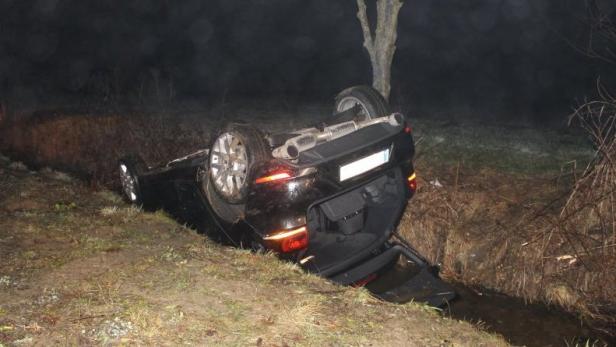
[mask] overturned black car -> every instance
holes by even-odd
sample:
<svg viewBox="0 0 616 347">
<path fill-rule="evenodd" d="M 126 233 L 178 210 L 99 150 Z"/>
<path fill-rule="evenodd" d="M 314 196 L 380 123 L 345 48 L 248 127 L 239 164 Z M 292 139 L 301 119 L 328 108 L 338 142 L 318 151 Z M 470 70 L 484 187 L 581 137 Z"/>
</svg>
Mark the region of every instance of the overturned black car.
<svg viewBox="0 0 616 347">
<path fill-rule="evenodd" d="M 342 284 L 361 285 L 377 280 L 400 260 L 401 256 L 416 269 L 412 277 L 392 288 L 380 286 L 373 294 L 387 300 L 401 302 L 412 300 L 421 301 L 437 306 L 453 298 L 454 291 L 438 279 L 426 261 L 401 239 L 392 237 L 409 199 L 416 190 L 416 179 L 413 166 L 414 144 L 408 120 L 401 114 L 390 112 L 388 104 L 376 90 L 366 86 L 357 86 L 342 91 L 336 98 L 334 114 L 313 127 L 277 134 L 265 134 L 250 125 L 234 123 L 227 125 L 216 134 L 208 148 L 170 162 L 163 166 L 150 168 L 137 156 L 123 158 L 119 163 L 121 181 L 125 195 L 130 201 L 147 209 L 163 208 L 180 220 L 191 225 L 215 238 L 257 251 L 270 250 L 310 271 Z"/>
</svg>

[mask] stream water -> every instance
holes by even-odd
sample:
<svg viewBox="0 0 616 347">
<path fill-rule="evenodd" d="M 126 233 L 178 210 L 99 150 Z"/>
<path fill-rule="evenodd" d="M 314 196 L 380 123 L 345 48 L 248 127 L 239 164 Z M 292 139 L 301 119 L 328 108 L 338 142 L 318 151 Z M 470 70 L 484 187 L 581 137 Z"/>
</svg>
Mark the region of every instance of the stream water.
<svg viewBox="0 0 616 347">
<path fill-rule="evenodd" d="M 479 326 L 488 331 L 502 335 L 509 342 L 514 345 L 531 347 L 566 346 L 588 346 L 592 347 L 607 346 L 616 346 L 616 339 L 605 335 L 591 329 L 574 316 L 557 308 L 541 304 L 527 304 L 521 299 L 481 289 L 470 288 L 460 284 L 452 284 L 456 290 L 458 297 L 447 306 L 443 308 L 442 314 L 455 319 L 468 321 Z M 395 286 L 407 281 L 417 271 L 412 267 L 398 264 L 374 282 L 369 284 L 367 288 L 378 293 L 382 288 Z"/>
</svg>

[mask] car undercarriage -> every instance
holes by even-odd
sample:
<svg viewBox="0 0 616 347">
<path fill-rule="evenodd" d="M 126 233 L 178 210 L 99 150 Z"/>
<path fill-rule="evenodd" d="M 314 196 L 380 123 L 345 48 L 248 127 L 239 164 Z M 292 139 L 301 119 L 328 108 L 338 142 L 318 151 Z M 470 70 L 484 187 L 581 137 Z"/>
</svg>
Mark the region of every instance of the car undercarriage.
<svg viewBox="0 0 616 347">
<path fill-rule="evenodd" d="M 248 124 L 231 122 L 217 131 L 208 147 L 158 167 L 148 167 L 137 155 L 120 160 L 120 175 L 125 195 L 129 201 L 150 210 L 163 208 L 178 219 L 219 240 L 257 251 L 273 251 L 283 259 L 295 262 L 306 270 L 345 285 L 364 285 L 376 281 L 395 264 L 402 262 L 415 269 L 412 277 L 394 288 L 382 288 L 372 293 L 389 301 L 402 302 L 411 300 L 422 301 L 438 306 L 454 298 L 455 292 L 437 277 L 437 271 L 395 232 L 401 217 L 416 189 L 416 177 L 413 165 L 414 143 L 408 119 L 400 113 L 392 113 L 387 103 L 374 89 L 364 86 L 347 88 L 337 96 L 334 114 L 311 127 L 280 134 L 268 134 Z"/>
</svg>

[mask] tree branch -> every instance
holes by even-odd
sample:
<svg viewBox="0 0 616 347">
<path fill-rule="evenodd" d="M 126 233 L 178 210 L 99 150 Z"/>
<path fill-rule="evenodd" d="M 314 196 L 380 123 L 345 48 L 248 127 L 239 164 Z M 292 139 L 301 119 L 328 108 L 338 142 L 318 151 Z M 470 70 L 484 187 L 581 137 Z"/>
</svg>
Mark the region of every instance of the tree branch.
<svg viewBox="0 0 616 347">
<path fill-rule="evenodd" d="M 373 38 L 367 16 L 367 10 L 365 0 L 357 0 L 357 4 L 358 8 L 357 17 L 359 19 L 362 29 L 364 40 L 364 46 L 368 52 L 371 58 L 371 60 L 374 59 L 375 49 L 373 41 Z"/>
</svg>

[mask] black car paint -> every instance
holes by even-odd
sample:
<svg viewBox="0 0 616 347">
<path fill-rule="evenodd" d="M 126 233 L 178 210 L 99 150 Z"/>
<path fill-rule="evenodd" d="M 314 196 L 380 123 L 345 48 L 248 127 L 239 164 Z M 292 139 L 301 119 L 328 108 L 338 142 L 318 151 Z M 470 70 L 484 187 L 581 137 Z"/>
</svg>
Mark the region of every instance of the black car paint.
<svg viewBox="0 0 616 347">
<path fill-rule="evenodd" d="M 316 201 L 342 193 L 363 184 L 396 167 L 400 168 L 404 177 L 413 172 L 412 159 L 414 155 L 414 146 L 412 136 L 400 127 L 393 135 L 366 143 L 359 148 L 355 147 L 345 152 L 340 152 L 336 157 L 296 164 L 277 159 L 261 164 L 249 178 L 250 186 L 246 204 L 246 223 L 260 238 L 279 230 L 290 229 L 299 225 L 298 221 L 304 220 L 309 206 Z M 161 207 L 176 215 L 178 211 L 189 211 L 194 200 L 186 201 L 180 198 L 178 187 L 190 187 L 200 193 L 203 204 L 210 205 L 203 194 L 202 183 L 206 178 L 207 154 L 202 155 L 174 161 L 166 166 L 154 168 L 140 175 L 138 179 L 146 209 L 155 209 Z M 339 182 L 337 169 L 341 166 L 386 148 L 392 148 L 390 160 L 387 164 L 344 182 Z M 294 177 L 285 181 L 260 184 L 255 183 L 256 178 L 284 170 L 296 173 L 308 168 L 315 168 L 316 172 L 300 177 Z M 203 224 L 198 220 L 205 218 L 216 218 L 215 215 L 208 216 L 198 215 L 191 216 L 187 213 L 181 213 L 183 221 L 193 225 Z M 333 140 L 329 145 L 336 146 L 338 140 Z M 364 136 L 359 131 L 353 136 Z M 288 189 L 291 184 L 295 189 Z M 409 191 L 409 199 L 413 192 Z M 224 224 L 225 229 L 231 227 Z"/>
<path fill-rule="evenodd" d="M 307 211 L 318 204 L 369 184 L 386 174 L 395 177 L 404 188 L 404 197 L 391 212 L 392 220 L 374 242 L 354 254 L 348 254 L 339 262 L 325 269 L 312 267 L 310 261 L 302 266 L 307 270 L 332 279 L 344 278 L 346 272 L 353 272 L 353 279 L 373 274 L 374 262 L 369 261 L 384 253 L 391 254 L 391 249 L 401 247 L 389 241 L 410 198 L 414 192 L 407 187 L 406 178 L 413 173 L 414 141 L 404 125 L 393 128 L 389 125 L 375 125 L 333 141 L 300 158 L 297 163 L 276 159 L 263 163 L 254 170 L 249 178 L 249 192 L 245 204 L 245 217 L 236 223 L 227 223 L 217 218 L 203 190 L 203 184 L 207 177 L 208 153 L 202 152 L 197 155 L 175 160 L 164 166 L 153 168 L 139 175 L 138 180 L 143 195 L 144 207 L 149 209 L 164 208 L 179 220 L 194 227 L 215 239 L 237 245 L 246 242 L 247 238 L 261 243 L 268 249 L 276 250 L 276 244 L 263 238 L 278 231 L 291 229 L 306 224 Z M 389 163 L 342 182 L 338 178 L 339 167 L 385 149 L 390 149 Z M 255 183 L 256 179 L 280 171 L 291 172 L 291 179 L 260 184 Z M 318 254 L 319 250 L 312 249 L 309 242 L 308 248 L 288 254 L 280 254 L 281 258 L 298 262 L 307 255 Z M 455 295 L 451 292 L 437 300 L 450 299 Z M 391 127 L 382 131 L 375 131 L 379 127 Z M 325 156 L 317 153 L 325 147 Z M 309 238 L 314 239 L 313 233 L 308 229 Z"/>
<path fill-rule="evenodd" d="M 333 156 L 319 160 L 301 162 L 297 165 L 279 160 L 274 160 L 261 166 L 251 180 L 252 184 L 246 206 L 246 217 L 259 235 L 264 236 L 272 232 L 279 230 L 289 229 L 297 226 L 289 222 L 305 217 L 308 207 L 315 201 L 334 196 L 342 192 L 350 190 L 375 178 L 394 167 L 399 167 L 405 178 L 413 172 L 412 159 L 414 155 L 414 144 L 411 134 L 404 132 L 401 127 L 394 135 L 367 142 L 363 146 L 350 148 L 345 152 L 340 152 Z M 339 167 L 387 148 L 392 148 L 390 161 L 386 164 L 361 175 L 343 182 L 339 182 L 338 173 Z M 286 181 L 261 184 L 254 184 L 255 179 L 282 170 L 288 170 L 292 172 L 299 172 L 307 168 L 316 168 L 315 174 L 296 178 Z M 344 138 L 327 143 L 333 147 Z M 349 136 L 363 137 L 361 130 Z M 289 184 L 294 184 L 295 190 L 289 190 Z"/>
</svg>

